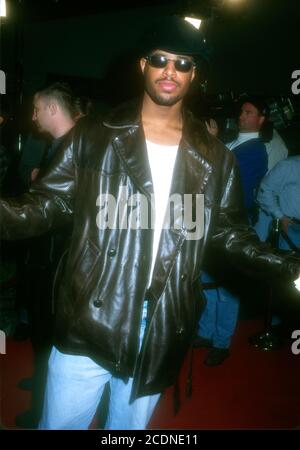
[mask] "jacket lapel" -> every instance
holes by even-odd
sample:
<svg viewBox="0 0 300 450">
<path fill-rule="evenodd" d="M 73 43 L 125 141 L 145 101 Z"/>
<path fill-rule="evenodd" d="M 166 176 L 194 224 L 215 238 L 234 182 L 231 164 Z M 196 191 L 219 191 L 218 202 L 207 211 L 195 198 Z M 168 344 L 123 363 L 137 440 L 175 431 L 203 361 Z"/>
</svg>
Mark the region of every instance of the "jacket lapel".
<svg viewBox="0 0 300 450">
<path fill-rule="evenodd" d="M 125 166 L 128 173 L 140 191 L 144 193 L 149 200 L 154 192 L 152 178 L 148 159 L 144 133 L 140 116 L 140 103 L 135 100 L 118 108 L 109 118 L 104 121 L 104 125 L 115 130 L 115 136 L 112 143 L 113 147 Z"/>
<path fill-rule="evenodd" d="M 159 247 L 157 255 L 150 289 L 153 296 L 157 299 L 161 296 L 166 282 L 180 252 L 182 246 L 186 239 L 188 231 L 182 219 L 184 216 L 184 194 L 193 194 L 194 199 L 196 194 L 204 194 L 207 183 L 212 172 L 212 166 L 209 155 L 209 137 L 202 123 L 194 120 L 191 115 L 186 115 L 182 139 L 180 143 L 174 169 L 172 183 L 170 191 L 170 197 L 176 196 L 177 198 L 181 197 L 182 201 L 175 206 L 174 215 L 176 218 L 169 229 L 162 230 Z"/>
<path fill-rule="evenodd" d="M 113 145 L 116 151 L 123 162 L 129 175 L 137 186 L 139 190 L 143 192 L 150 201 L 150 196 L 154 193 L 151 172 L 148 159 L 146 145 L 142 127 L 141 126 L 124 133 L 113 141 Z"/>
</svg>

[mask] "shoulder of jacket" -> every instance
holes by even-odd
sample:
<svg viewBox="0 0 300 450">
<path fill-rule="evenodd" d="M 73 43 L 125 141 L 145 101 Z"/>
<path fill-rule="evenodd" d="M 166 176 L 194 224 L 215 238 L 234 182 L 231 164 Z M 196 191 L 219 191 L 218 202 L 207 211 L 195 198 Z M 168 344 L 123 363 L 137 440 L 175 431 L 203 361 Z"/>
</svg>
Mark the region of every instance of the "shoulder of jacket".
<svg viewBox="0 0 300 450">
<path fill-rule="evenodd" d="M 103 118 L 103 125 L 108 128 L 115 129 L 120 129 L 132 127 L 139 126 L 141 119 L 141 114 L 142 102 L 141 98 L 135 98 L 131 100 L 121 104 L 114 108 L 109 111 Z"/>
<path fill-rule="evenodd" d="M 75 164 L 81 163 L 85 160 L 90 156 L 91 152 L 94 152 L 96 146 L 102 138 L 105 128 L 102 122 L 102 117 L 98 117 L 94 119 L 84 117 L 80 119 L 73 129 L 72 144 L 73 157 Z M 97 145 L 97 149 L 99 149 L 99 145 Z"/>
<path fill-rule="evenodd" d="M 209 162 L 214 164 L 221 158 L 222 160 L 222 154 L 226 155 L 227 151 L 223 143 L 217 138 L 209 133 L 203 119 L 196 116 L 190 111 L 184 108 L 183 113 L 184 125 L 183 130 L 183 134 L 185 138 L 192 147 L 203 157 Z"/>
</svg>

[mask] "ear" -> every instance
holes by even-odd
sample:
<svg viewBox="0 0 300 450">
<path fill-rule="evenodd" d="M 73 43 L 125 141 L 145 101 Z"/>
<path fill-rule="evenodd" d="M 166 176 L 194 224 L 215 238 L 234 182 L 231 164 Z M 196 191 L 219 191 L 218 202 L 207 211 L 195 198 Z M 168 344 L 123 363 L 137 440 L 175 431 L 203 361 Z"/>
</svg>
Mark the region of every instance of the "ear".
<svg viewBox="0 0 300 450">
<path fill-rule="evenodd" d="M 144 74 L 145 67 L 146 63 L 146 59 L 145 58 L 141 58 L 140 61 L 140 65 L 142 73 Z"/>
<path fill-rule="evenodd" d="M 52 116 L 56 114 L 58 110 L 58 107 L 56 103 L 52 102 L 51 103 L 50 102 L 48 106 L 50 113 L 51 117 Z"/>
<path fill-rule="evenodd" d="M 265 121 L 265 116 L 260 116 L 259 121 L 260 128 L 262 126 Z"/>
<path fill-rule="evenodd" d="M 194 80 L 196 73 L 196 67 L 193 66 L 191 77 L 190 83 L 191 82 Z"/>
</svg>

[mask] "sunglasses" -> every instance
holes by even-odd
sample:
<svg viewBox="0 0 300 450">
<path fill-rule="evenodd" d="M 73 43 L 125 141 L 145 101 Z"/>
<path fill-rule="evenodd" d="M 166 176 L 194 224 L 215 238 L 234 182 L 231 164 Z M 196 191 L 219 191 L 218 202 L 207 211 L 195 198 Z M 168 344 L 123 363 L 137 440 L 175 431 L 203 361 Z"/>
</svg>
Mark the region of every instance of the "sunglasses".
<svg viewBox="0 0 300 450">
<path fill-rule="evenodd" d="M 196 66 L 196 64 L 192 61 L 187 59 L 181 58 L 171 59 L 166 57 L 166 56 L 159 54 L 152 54 L 154 55 L 150 55 L 145 58 L 148 63 L 153 67 L 155 68 L 162 69 L 166 67 L 169 61 L 173 61 L 176 71 L 185 73 L 189 72 L 192 68 Z"/>
</svg>

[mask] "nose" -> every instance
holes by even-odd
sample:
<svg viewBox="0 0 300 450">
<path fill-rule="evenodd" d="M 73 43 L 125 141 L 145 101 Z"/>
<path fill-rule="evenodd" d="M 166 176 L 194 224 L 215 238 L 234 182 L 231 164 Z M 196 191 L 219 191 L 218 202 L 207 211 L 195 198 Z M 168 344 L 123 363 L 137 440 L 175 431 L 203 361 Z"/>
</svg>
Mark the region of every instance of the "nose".
<svg viewBox="0 0 300 450">
<path fill-rule="evenodd" d="M 32 121 L 36 121 L 37 117 L 36 118 L 36 113 L 34 110 L 32 117 Z"/>
<path fill-rule="evenodd" d="M 246 115 L 245 111 L 241 111 L 239 117 L 239 119 L 242 119 L 246 117 Z"/>
<path fill-rule="evenodd" d="M 174 77 L 174 74 L 176 77 L 176 71 L 174 61 L 168 60 L 168 62 L 164 70 L 164 74 L 168 77 Z"/>
</svg>

